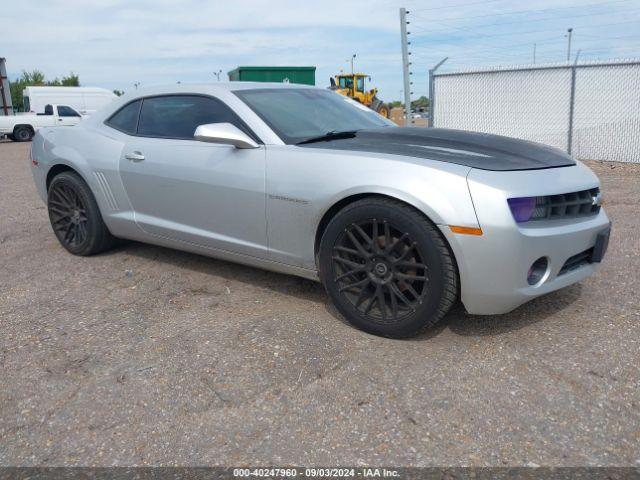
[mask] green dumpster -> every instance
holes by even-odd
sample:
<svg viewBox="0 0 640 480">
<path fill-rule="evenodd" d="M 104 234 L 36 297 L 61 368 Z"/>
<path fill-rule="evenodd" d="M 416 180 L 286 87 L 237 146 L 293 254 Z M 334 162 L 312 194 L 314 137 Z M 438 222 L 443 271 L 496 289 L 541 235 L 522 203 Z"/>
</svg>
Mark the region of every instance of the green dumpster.
<svg viewBox="0 0 640 480">
<path fill-rule="evenodd" d="M 315 73 L 316 67 L 308 66 L 241 66 L 227 73 L 230 81 L 274 82 L 279 83 L 285 82 L 310 85 L 315 85 Z"/>
</svg>

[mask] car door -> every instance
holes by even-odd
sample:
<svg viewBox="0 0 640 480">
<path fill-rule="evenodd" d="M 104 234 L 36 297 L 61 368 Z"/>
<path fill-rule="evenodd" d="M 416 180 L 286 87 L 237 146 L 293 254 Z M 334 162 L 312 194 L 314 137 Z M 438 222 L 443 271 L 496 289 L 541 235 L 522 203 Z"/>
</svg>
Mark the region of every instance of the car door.
<svg viewBox="0 0 640 480">
<path fill-rule="evenodd" d="M 147 233 L 183 242 L 265 258 L 268 256 L 265 208 L 265 146 L 253 149 L 239 149 L 234 146 L 201 142 L 192 139 L 197 125 L 224 122 L 232 123 L 252 135 L 245 124 L 221 101 L 212 97 L 199 95 L 168 95 L 144 98 L 140 107 L 136 135 L 129 136 L 123 150 L 119 168 L 122 181 L 132 206 L 137 224 Z"/>
<path fill-rule="evenodd" d="M 72 126 L 77 124 L 82 118 L 80 114 L 72 108 L 68 106 L 62 105 L 57 105 L 57 111 L 58 117 L 56 122 L 58 126 Z"/>
</svg>

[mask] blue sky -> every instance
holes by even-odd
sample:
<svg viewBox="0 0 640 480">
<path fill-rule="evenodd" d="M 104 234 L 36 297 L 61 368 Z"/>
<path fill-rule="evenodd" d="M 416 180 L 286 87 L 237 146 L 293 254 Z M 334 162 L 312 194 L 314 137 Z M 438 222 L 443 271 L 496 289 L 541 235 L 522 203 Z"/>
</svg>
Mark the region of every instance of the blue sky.
<svg viewBox="0 0 640 480">
<path fill-rule="evenodd" d="M 548 0 L 520 2 L 501 0 L 405 0 L 352 0 L 348 2 L 308 2 L 289 0 L 237 0 L 233 1 L 175 0 L 21 0 L 19 7 L 3 10 L 3 37 L 0 46 L 0 56 L 6 57 L 10 79 L 24 69 L 40 69 L 50 78 L 72 72 L 79 73 L 82 85 L 131 90 L 135 81 L 144 84 L 215 81 L 214 71 L 222 70 L 223 74 L 239 65 L 313 65 L 317 67 L 316 83 L 328 87 L 330 75 L 350 69 L 347 59 L 356 54 L 355 69 L 370 74 L 385 100 L 401 99 L 402 84 L 398 9 L 402 6 L 409 10 L 414 98 L 427 92 L 427 69 L 444 57 L 450 57 L 442 69 L 532 63 L 535 42 L 537 63 L 566 61 L 566 28 L 573 27 L 572 51 L 584 59 L 640 57 L 640 0 Z"/>
</svg>

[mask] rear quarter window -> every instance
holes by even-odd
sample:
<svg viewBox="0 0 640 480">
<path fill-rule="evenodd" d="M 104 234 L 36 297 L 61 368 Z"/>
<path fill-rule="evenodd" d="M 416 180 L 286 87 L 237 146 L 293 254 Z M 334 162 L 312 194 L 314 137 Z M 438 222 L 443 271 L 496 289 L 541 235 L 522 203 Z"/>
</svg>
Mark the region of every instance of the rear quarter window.
<svg viewBox="0 0 640 480">
<path fill-rule="evenodd" d="M 115 129 L 131 135 L 135 135 L 137 127 L 139 113 L 141 104 L 141 100 L 137 100 L 130 103 L 123 107 L 110 117 L 105 123 Z"/>
</svg>

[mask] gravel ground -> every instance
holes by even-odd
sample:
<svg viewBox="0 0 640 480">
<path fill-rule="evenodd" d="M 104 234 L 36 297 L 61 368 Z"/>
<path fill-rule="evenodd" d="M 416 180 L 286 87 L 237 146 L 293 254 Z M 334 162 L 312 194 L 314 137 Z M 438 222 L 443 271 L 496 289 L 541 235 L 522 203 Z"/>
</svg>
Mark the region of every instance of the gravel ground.
<svg viewBox="0 0 640 480">
<path fill-rule="evenodd" d="M 45 209 L 32 184 L 26 144 L 3 142 L 0 146 L 0 465 L 238 465 L 242 464 L 435 466 L 452 465 L 599 465 L 640 466 L 640 348 L 640 164 L 590 163 L 602 179 L 607 211 L 615 224 L 608 255 L 599 273 L 584 282 L 536 300 L 505 316 L 473 317 L 458 308 L 437 329 L 410 341 L 395 341 L 370 336 L 347 325 L 333 312 L 321 287 L 312 282 L 167 249 L 133 243 L 94 258 L 74 258 L 61 248 L 51 232 Z"/>
</svg>

